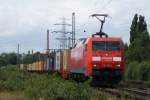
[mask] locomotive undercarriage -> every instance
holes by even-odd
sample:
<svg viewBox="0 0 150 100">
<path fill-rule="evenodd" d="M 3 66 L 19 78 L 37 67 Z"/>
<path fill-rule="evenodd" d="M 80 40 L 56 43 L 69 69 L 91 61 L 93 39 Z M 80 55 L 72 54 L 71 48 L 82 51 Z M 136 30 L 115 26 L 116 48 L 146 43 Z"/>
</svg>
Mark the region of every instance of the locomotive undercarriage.
<svg viewBox="0 0 150 100">
<path fill-rule="evenodd" d="M 122 71 L 118 70 L 110 69 L 101 69 L 103 70 L 98 69 L 94 69 L 93 71 L 92 78 L 92 84 L 95 85 L 112 85 L 117 84 L 121 81 L 122 77 L 122 73 L 123 75 Z"/>
</svg>

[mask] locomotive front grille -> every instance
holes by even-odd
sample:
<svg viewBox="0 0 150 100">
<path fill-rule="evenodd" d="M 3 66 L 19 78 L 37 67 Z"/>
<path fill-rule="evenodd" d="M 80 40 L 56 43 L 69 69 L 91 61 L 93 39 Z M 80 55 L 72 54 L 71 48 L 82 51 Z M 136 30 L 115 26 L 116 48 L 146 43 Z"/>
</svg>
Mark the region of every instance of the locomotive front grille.
<svg viewBox="0 0 150 100">
<path fill-rule="evenodd" d="M 97 77 L 102 76 L 103 77 L 108 76 L 106 77 L 111 76 L 113 77 L 114 76 L 118 76 L 122 74 L 122 71 L 118 70 L 111 70 L 107 68 L 102 70 L 94 69 L 93 70 L 93 74 L 91 75 L 95 76 L 99 76 Z"/>
</svg>

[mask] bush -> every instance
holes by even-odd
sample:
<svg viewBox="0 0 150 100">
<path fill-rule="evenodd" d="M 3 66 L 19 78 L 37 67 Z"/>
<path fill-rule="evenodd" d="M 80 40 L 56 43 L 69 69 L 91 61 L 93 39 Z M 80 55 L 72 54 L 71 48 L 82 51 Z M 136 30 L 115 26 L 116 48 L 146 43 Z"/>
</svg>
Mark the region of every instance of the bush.
<svg viewBox="0 0 150 100">
<path fill-rule="evenodd" d="M 133 63 L 129 63 L 126 67 L 125 72 L 125 79 L 131 79 L 129 80 L 138 79 L 138 73 L 137 75 L 139 68 L 139 63 L 137 62 L 131 62 Z"/>
<path fill-rule="evenodd" d="M 11 91 L 21 91 L 21 93 L 23 93 L 28 100 L 40 100 L 38 99 L 45 100 L 85 100 L 105 100 L 109 97 L 104 96 L 106 95 L 101 95 L 99 94 L 93 89 L 88 85 L 88 82 L 82 83 L 78 83 L 74 81 L 66 80 L 62 79 L 59 75 L 55 74 L 47 74 L 27 73 L 29 72 L 25 73 L 25 72 L 15 68 L 15 67 L 8 67 L 0 71 L 0 89 L 3 89 Z"/>
<path fill-rule="evenodd" d="M 24 83 L 25 77 L 23 73 L 23 71 L 19 71 L 19 69 L 17 69 L 13 66 L 9 67 L 7 67 L 2 70 L 0 70 L 0 78 L 1 82 L 0 83 L 1 89 L 14 90 L 20 90 L 24 89 Z"/>
<path fill-rule="evenodd" d="M 139 72 L 140 76 L 139 74 L 139 79 L 145 81 L 149 81 L 150 79 L 150 61 L 146 61 L 148 62 L 142 62 L 140 65 Z"/>
<path fill-rule="evenodd" d="M 148 81 L 150 80 L 150 61 L 145 61 L 140 63 L 136 62 L 132 62 L 128 64 L 127 64 L 124 77 L 125 77 L 125 79 L 133 80 L 137 80 Z"/>
</svg>

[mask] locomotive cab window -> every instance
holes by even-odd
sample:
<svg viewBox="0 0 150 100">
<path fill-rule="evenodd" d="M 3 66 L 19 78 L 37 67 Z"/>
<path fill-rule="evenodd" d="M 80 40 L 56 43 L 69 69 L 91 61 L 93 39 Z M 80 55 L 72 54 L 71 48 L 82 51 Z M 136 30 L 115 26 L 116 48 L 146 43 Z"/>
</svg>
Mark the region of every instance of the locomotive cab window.
<svg viewBox="0 0 150 100">
<path fill-rule="evenodd" d="M 119 51 L 121 48 L 120 42 L 102 42 L 98 41 L 100 42 L 93 42 L 92 45 L 92 49 L 95 51 Z"/>
</svg>

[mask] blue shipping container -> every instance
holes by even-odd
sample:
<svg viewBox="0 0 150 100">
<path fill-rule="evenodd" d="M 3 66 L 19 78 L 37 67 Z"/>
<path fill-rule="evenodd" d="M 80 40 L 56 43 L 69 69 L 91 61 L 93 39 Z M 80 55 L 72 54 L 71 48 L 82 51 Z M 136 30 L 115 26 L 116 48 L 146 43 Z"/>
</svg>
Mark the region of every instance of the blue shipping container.
<svg viewBox="0 0 150 100">
<path fill-rule="evenodd" d="M 47 71 L 54 71 L 54 58 L 52 57 L 48 57 L 47 60 Z"/>
</svg>

